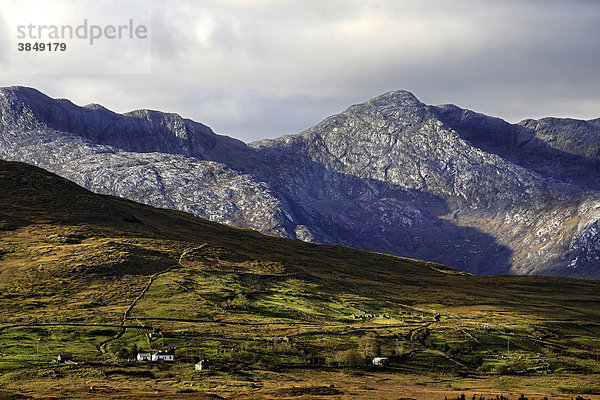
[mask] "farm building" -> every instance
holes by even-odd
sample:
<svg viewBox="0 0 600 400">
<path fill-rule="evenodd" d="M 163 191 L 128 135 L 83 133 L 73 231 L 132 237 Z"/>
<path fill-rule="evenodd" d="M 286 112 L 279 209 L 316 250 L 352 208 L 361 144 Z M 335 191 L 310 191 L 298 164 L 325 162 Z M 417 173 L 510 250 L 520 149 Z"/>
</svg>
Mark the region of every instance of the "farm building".
<svg viewBox="0 0 600 400">
<path fill-rule="evenodd" d="M 137 354 L 136 360 L 139 361 L 152 361 L 152 355 L 151 353 L 147 353 L 141 352 Z"/>
<path fill-rule="evenodd" d="M 73 356 L 69 354 L 61 354 L 57 356 L 56 362 L 61 363 L 71 363 L 75 362 L 75 360 Z"/>
<path fill-rule="evenodd" d="M 162 350 L 164 351 L 159 351 L 153 354 L 151 360 L 154 361 L 174 361 L 174 351 L 170 350 Z"/>
<path fill-rule="evenodd" d="M 372 359 L 372 364 L 378 366 L 383 367 L 387 365 L 389 361 L 387 357 L 376 357 Z"/>
<path fill-rule="evenodd" d="M 154 332 L 148 333 L 148 336 L 150 339 L 155 338 L 170 338 L 174 336 L 174 333 L 169 331 L 162 331 L 158 332 Z"/>
<path fill-rule="evenodd" d="M 195 370 L 209 370 L 211 371 L 215 369 L 215 365 L 211 362 L 208 360 L 207 360 L 204 359 L 199 362 L 195 364 Z"/>
</svg>

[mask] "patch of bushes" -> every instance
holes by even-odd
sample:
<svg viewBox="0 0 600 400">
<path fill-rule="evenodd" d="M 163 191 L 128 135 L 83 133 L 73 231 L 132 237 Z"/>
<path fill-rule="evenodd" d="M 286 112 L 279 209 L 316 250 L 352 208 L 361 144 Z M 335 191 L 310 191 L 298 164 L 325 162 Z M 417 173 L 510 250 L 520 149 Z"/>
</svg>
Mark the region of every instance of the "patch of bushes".
<svg viewBox="0 0 600 400">
<path fill-rule="evenodd" d="M 567 386 L 559 386 L 558 388 L 562 393 L 577 394 L 589 394 L 596 395 L 600 394 L 600 387 L 595 387 Z"/>
<path fill-rule="evenodd" d="M 272 393 L 274 397 L 285 397 L 308 396 L 320 396 L 339 395 L 343 394 L 343 392 L 330 385 L 331 386 L 319 386 L 297 387 L 285 388 L 277 390 Z"/>
<path fill-rule="evenodd" d="M 154 379 L 155 377 L 152 371 L 146 370 L 123 369 L 115 369 L 111 370 L 107 370 L 103 372 L 107 376 L 119 375 L 123 376 L 132 377 Z"/>
</svg>

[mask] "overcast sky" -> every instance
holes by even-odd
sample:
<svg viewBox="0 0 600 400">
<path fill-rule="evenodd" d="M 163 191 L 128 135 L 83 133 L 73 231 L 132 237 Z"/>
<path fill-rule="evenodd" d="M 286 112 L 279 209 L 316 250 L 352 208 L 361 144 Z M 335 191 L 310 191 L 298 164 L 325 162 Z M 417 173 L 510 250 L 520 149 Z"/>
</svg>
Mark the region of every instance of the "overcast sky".
<svg viewBox="0 0 600 400">
<path fill-rule="evenodd" d="M 209 125 L 214 131 L 248 141 L 302 131 L 330 115 L 382 93 L 397 89 L 407 89 L 427 104 L 450 103 L 515 122 L 525 118 L 560 116 L 587 119 L 600 117 L 600 1 L 594 0 L 502 0 L 494 1 L 480 0 L 355 0 L 148 0 L 151 11 L 151 74 L 22 74 L 9 72 L 9 37 L 13 34 L 14 15 L 10 11 L 18 0 L 0 0 L 0 86 L 25 85 L 35 87 L 51 96 L 68 98 L 77 104 L 99 103 L 117 112 L 146 108 L 173 112 Z M 68 0 L 39 0 L 33 6 L 37 15 L 50 15 Z M 63 12 L 82 12 L 65 5 Z"/>
</svg>

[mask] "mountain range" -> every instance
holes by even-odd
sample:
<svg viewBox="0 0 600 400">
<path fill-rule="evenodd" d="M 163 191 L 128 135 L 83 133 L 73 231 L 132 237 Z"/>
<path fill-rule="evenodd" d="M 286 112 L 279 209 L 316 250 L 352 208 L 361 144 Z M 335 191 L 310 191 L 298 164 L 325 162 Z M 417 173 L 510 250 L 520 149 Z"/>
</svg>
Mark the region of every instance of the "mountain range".
<svg viewBox="0 0 600 400">
<path fill-rule="evenodd" d="M 213 221 L 256 230 L 270 235 L 328 244 L 339 244 L 366 250 L 434 261 L 475 274 L 540 274 L 600 279 L 600 119 L 585 121 L 569 119 L 548 118 L 511 123 L 451 105 L 431 106 L 422 103 L 408 91 L 393 91 L 351 107 L 298 134 L 246 144 L 230 137 L 218 135 L 205 125 L 176 115 L 145 109 L 119 115 L 97 104 L 81 107 L 63 99 L 53 99 L 32 88 L 14 87 L 0 89 L 0 158 L 40 166 L 97 193 L 114 195 L 154 206 L 181 210 Z"/>
</svg>

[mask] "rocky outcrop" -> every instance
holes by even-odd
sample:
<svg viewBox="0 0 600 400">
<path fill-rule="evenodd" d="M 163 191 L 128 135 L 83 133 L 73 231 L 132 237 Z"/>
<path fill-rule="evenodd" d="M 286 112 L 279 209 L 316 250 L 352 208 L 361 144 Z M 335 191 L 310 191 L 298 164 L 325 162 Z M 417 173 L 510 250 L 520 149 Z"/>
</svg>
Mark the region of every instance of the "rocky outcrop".
<svg viewBox="0 0 600 400">
<path fill-rule="evenodd" d="M 0 158 L 28 162 L 51 170 L 97 192 L 116 195 L 157 206 L 183 210 L 214 221 L 256 229 L 264 233 L 310 241 L 340 244 L 369 250 L 435 261 L 475 273 L 546 274 L 600 278 L 600 120 L 582 121 L 563 119 L 528 120 L 515 124 L 450 105 L 427 106 L 406 91 L 393 91 L 348 109 L 299 134 L 247 144 L 212 132 L 207 126 L 174 115 L 145 110 L 119 115 L 96 105 L 79 107 L 65 100 L 53 100 L 30 88 L 8 88 L 0 90 Z"/>
</svg>

